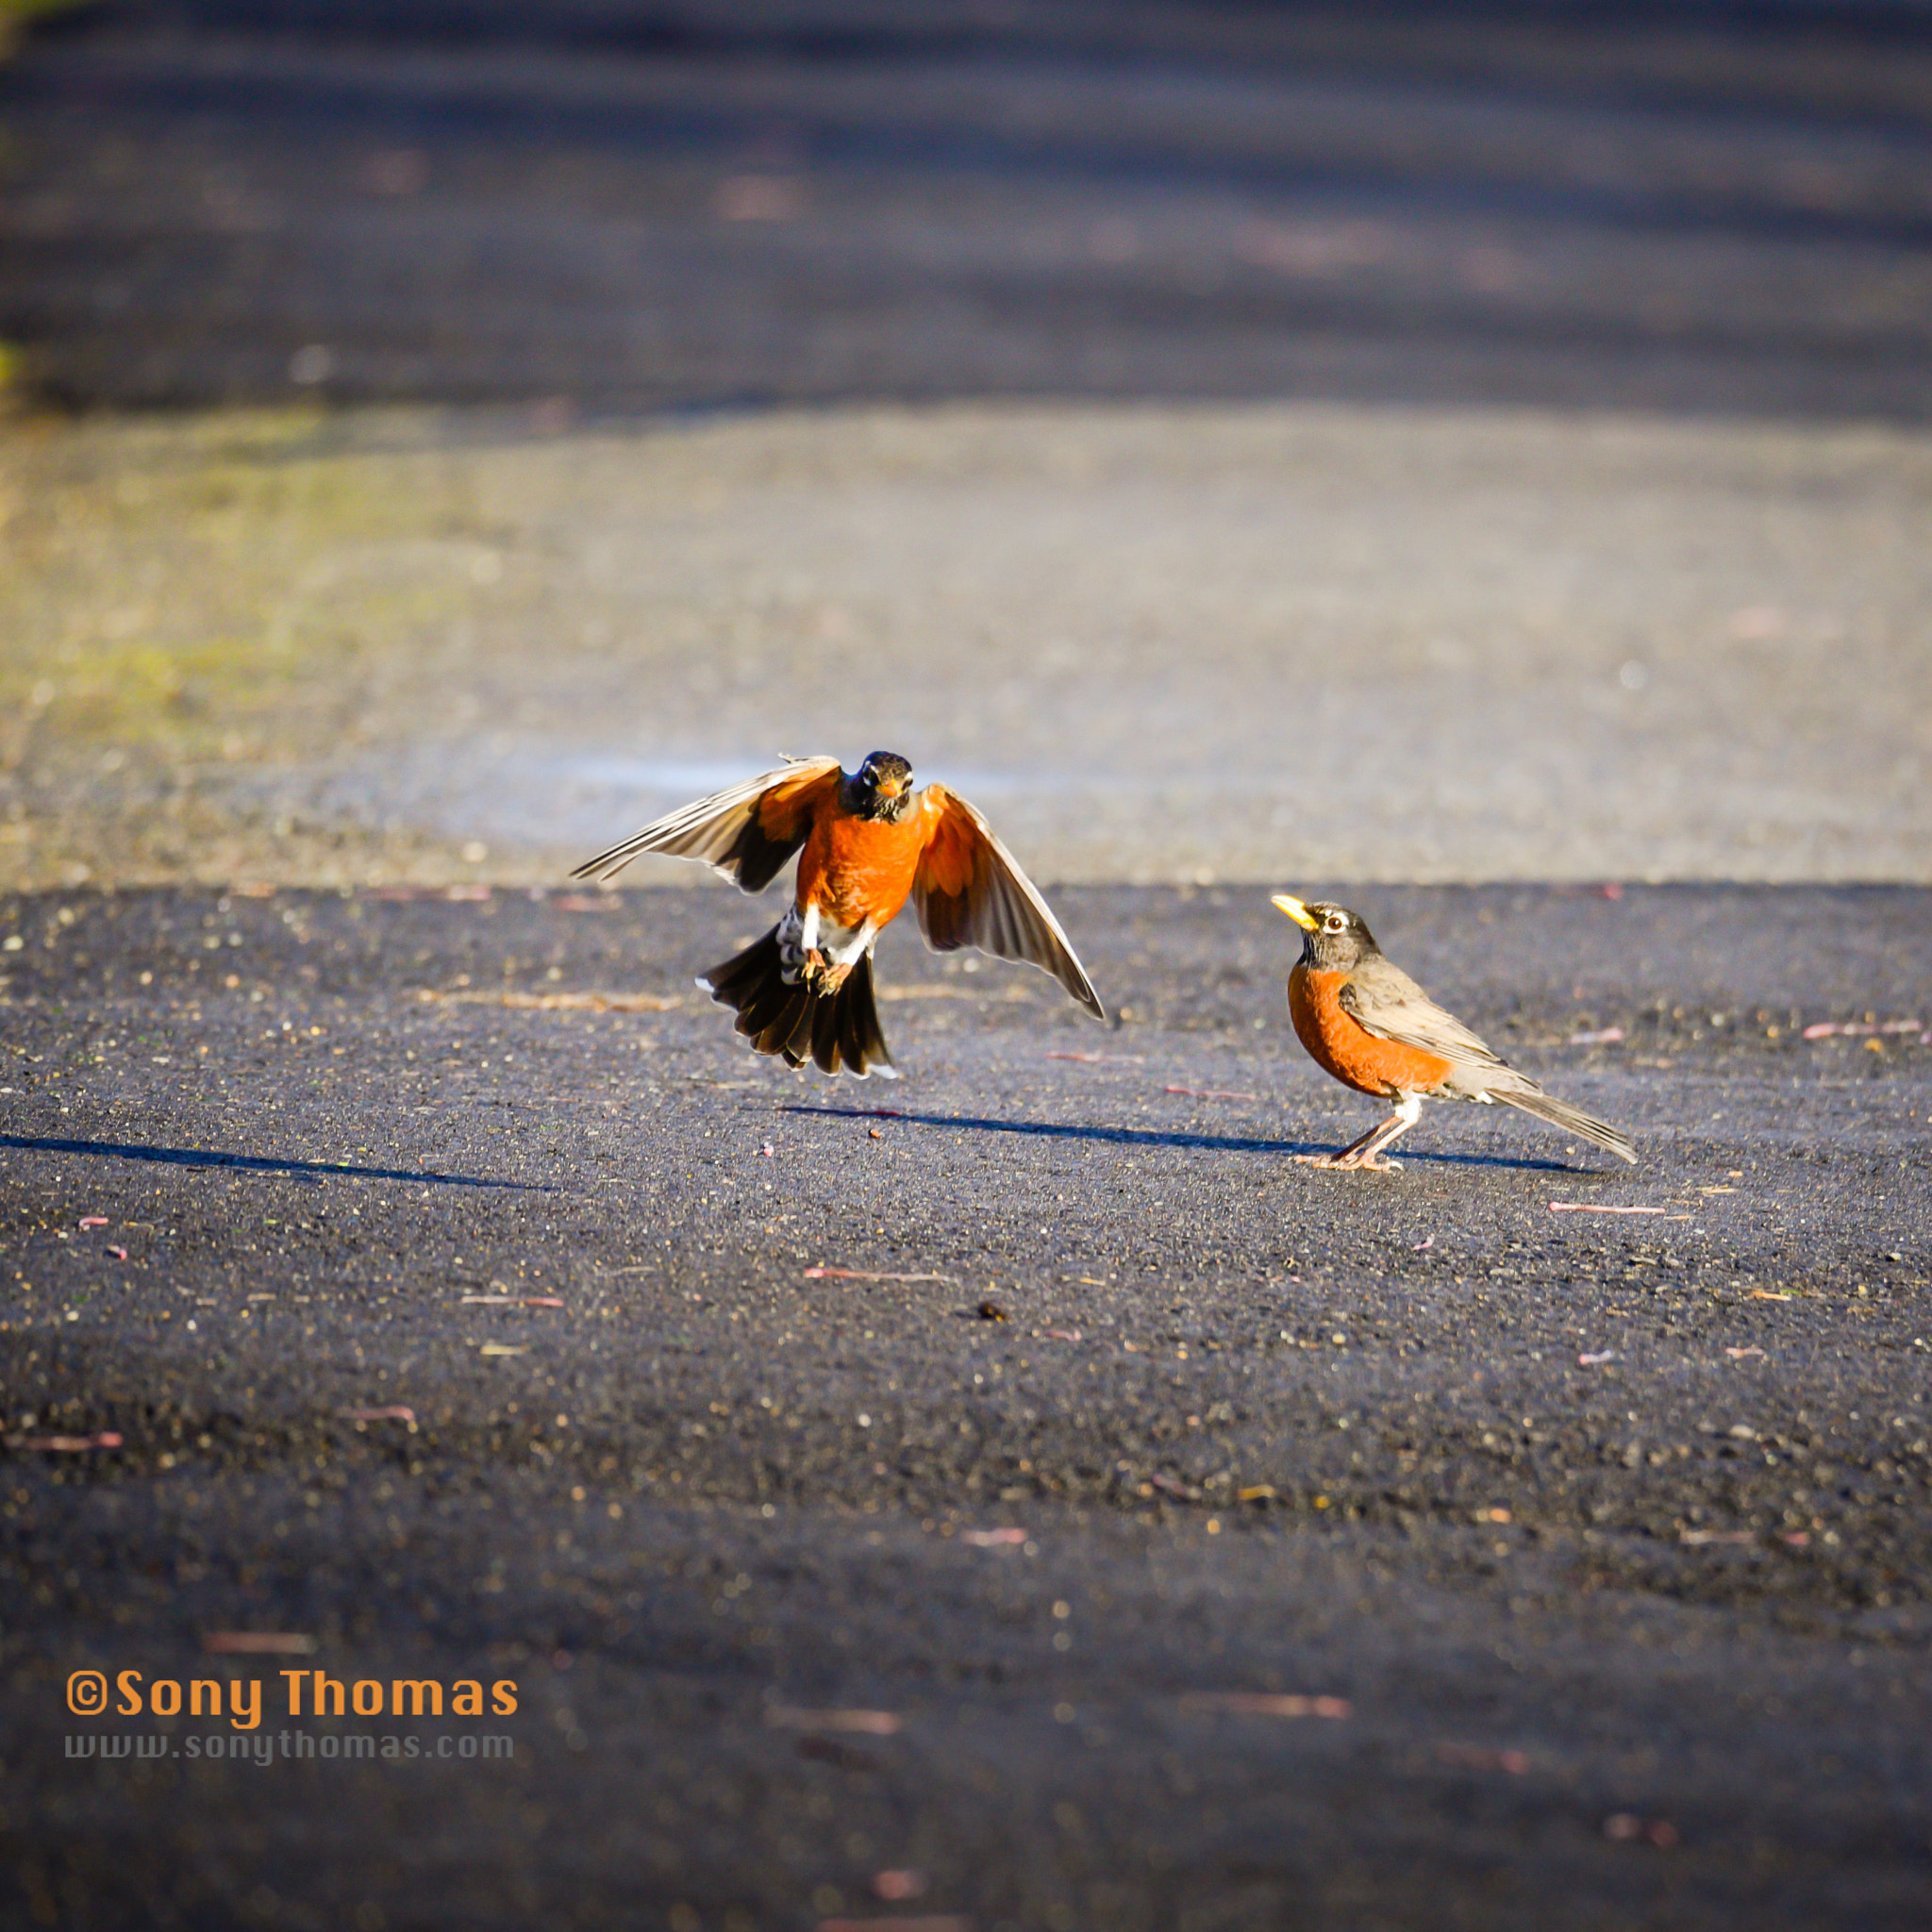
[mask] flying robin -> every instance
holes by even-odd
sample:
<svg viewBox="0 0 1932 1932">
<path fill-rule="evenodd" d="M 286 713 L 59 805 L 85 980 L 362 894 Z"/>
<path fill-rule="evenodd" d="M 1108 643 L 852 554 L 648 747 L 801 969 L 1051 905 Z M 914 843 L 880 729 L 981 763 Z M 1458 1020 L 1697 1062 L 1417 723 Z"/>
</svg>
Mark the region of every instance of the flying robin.
<svg viewBox="0 0 1932 1932">
<path fill-rule="evenodd" d="M 1096 1017 L 1106 1017 L 1101 1002 L 1048 906 L 973 806 L 934 782 L 915 791 L 909 762 L 893 753 L 874 752 L 850 775 L 832 756 L 796 760 L 672 812 L 576 869 L 572 876 L 608 879 L 640 853 L 658 852 L 701 859 L 749 892 L 763 891 L 795 852 L 799 857 L 792 906 L 769 934 L 699 978 L 698 984 L 738 1013 L 736 1027 L 758 1050 L 800 1067 L 808 1057 L 824 1071 L 896 1075 L 875 1012 L 872 950 L 880 931 L 912 900 L 928 946 L 944 953 L 970 944 L 1001 958 L 1023 960 L 1044 969 Z"/>
<path fill-rule="evenodd" d="M 1290 1009 L 1296 1034 L 1318 1065 L 1345 1086 L 1395 1102 L 1393 1114 L 1337 1154 L 1296 1157 L 1319 1167 L 1390 1171 L 1397 1165 L 1381 1158 L 1383 1151 L 1418 1120 L 1424 1097 L 1506 1103 L 1590 1141 L 1634 1164 L 1636 1150 L 1621 1131 L 1544 1092 L 1535 1080 L 1512 1068 L 1384 957 L 1359 916 L 1340 907 L 1276 894 L 1272 903 L 1304 929 L 1303 951 L 1288 980 Z"/>
</svg>

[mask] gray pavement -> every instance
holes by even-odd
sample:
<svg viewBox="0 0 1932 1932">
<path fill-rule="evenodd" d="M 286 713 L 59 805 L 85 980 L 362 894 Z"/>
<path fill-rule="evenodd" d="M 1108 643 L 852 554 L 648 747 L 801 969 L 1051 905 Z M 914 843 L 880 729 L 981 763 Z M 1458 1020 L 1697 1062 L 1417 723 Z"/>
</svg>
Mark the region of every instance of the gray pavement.
<svg viewBox="0 0 1932 1932">
<path fill-rule="evenodd" d="M 1287 924 L 1248 891 L 1076 889 L 1060 910 L 1121 1024 L 1087 1021 L 1038 974 L 883 947 L 886 1021 L 905 1078 L 840 1085 L 755 1060 L 687 977 L 757 921 L 731 892 L 39 896 L 8 902 L 8 1205 L 5 1734 L 16 1907 L 54 1924 L 791 1925 L 914 1914 L 983 1925 L 1911 1926 L 1926 1915 L 1927 1219 L 1926 894 L 1905 888 L 1351 891 L 1394 955 L 1526 1067 L 1636 1135 L 1634 1173 L 1487 1109 L 1429 1112 L 1397 1176 L 1321 1175 L 1289 1158 L 1357 1132 L 1368 1110 L 1301 1059 L 1280 1010 Z M 69 1716 L 61 1687 L 75 1670 L 233 1676 L 513 1681 L 519 1708 L 502 1724 L 273 1722 L 261 1733 L 512 1739 L 509 1761 L 69 1763 L 67 1733 L 207 1740 L 225 1722 Z M 280 1655 L 222 1653 L 237 1630 L 313 1643 Z"/>
<path fill-rule="evenodd" d="M 893 5 L 333 5 L 265 0 L 109 0 L 28 44 L 0 82 L 0 325 L 38 393 L 75 408 L 260 403 L 315 391 L 338 401 L 553 400 L 565 411 L 1006 396 L 1490 402 L 1844 419 L 1925 418 L 1932 325 L 1932 51 L 1924 6 L 1430 8 Z"/>
<path fill-rule="evenodd" d="M 0 670 L 12 701 L 0 735 L 0 876 L 16 885 L 183 879 L 364 884 L 400 879 L 549 882 L 647 817 L 794 754 L 896 749 L 980 805 L 1040 879 L 1545 878 L 1932 879 L 1932 444 L 1920 429 L 1664 422 L 1497 410 L 1417 411 L 1312 405 L 833 410 L 545 435 L 521 418 L 385 412 L 36 426 L 0 440 Z"/>
</svg>

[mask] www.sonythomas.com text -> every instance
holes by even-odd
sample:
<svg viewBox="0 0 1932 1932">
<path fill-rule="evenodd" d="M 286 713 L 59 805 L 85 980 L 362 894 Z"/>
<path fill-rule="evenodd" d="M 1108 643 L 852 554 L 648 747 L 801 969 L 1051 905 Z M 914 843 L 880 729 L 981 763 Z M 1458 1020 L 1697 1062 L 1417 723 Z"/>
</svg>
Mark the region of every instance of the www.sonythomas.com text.
<svg viewBox="0 0 1932 1932">
<path fill-rule="evenodd" d="M 515 1757 L 514 1739 L 502 1735 L 469 1733 L 421 1737 L 411 1734 L 319 1733 L 285 1729 L 274 1732 L 192 1734 L 177 1737 L 165 1733 L 67 1733 L 64 1755 L 69 1758 L 152 1760 L 158 1758 L 243 1760 L 263 1766 L 284 1761 L 501 1761 Z"/>
</svg>

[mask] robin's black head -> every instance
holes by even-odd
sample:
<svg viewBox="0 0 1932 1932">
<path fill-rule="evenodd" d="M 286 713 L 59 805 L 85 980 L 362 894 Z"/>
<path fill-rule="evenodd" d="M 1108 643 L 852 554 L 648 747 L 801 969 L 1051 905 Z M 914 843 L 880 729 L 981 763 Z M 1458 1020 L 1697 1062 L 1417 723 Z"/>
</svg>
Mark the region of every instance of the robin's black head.
<svg viewBox="0 0 1932 1932">
<path fill-rule="evenodd" d="M 1361 960 L 1379 952 L 1372 934 L 1357 913 L 1328 903 L 1307 904 L 1289 895 L 1275 895 L 1273 904 L 1304 929 L 1303 958 L 1317 971 L 1352 971 Z"/>
<path fill-rule="evenodd" d="M 866 758 L 858 773 L 846 781 L 846 803 L 856 816 L 896 823 L 911 806 L 914 795 L 910 762 L 897 754 L 876 750 Z"/>
</svg>

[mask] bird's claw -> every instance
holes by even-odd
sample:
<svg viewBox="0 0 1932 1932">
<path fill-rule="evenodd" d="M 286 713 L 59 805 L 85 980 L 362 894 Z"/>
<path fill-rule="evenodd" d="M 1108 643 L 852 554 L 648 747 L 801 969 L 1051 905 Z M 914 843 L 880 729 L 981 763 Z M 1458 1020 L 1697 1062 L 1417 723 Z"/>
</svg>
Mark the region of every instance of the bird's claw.
<svg viewBox="0 0 1932 1932">
<path fill-rule="evenodd" d="M 815 993 L 829 994 L 837 992 L 851 973 L 851 962 L 829 964 L 822 952 L 814 948 L 807 951 L 801 965 L 800 975 L 807 988 Z"/>
<path fill-rule="evenodd" d="M 1302 1154 L 1291 1157 L 1295 1161 L 1321 1169 L 1335 1171 L 1365 1171 L 1380 1173 L 1401 1173 L 1401 1163 L 1377 1156 L 1353 1157 L 1341 1153 Z"/>
</svg>

